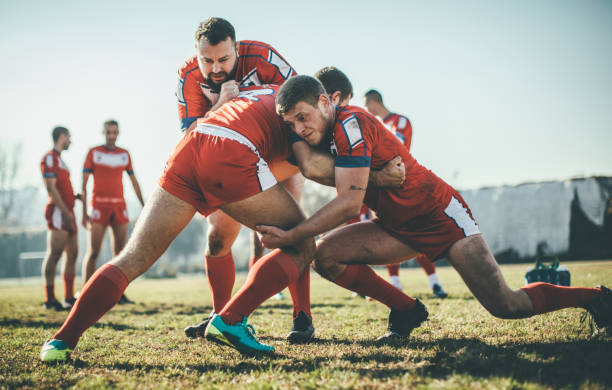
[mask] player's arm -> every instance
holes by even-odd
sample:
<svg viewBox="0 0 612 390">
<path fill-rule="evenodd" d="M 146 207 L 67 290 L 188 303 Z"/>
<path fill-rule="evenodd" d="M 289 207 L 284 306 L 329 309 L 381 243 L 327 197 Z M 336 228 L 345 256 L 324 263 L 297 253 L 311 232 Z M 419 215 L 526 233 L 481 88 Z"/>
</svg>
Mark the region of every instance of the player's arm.
<svg viewBox="0 0 612 390">
<path fill-rule="evenodd" d="M 316 150 L 308 145 L 305 141 L 295 141 L 291 146 L 301 172 L 306 178 L 327 186 L 335 186 L 335 162 L 332 156 L 326 153 Z M 382 169 L 378 170 L 371 169 L 369 172 L 369 183 L 379 187 L 399 187 L 403 184 L 405 177 L 405 168 L 400 156 L 397 156 L 388 162 Z"/>
<path fill-rule="evenodd" d="M 312 216 L 292 229 L 286 231 L 272 226 L 258 226 L 257 230 L 262 236 L 262 243 L 269 248 L 285 247 L 302 240 L 328 231 L 359 215 L 367 186 L 370 167 L 335 167 L 334 172 L 336 184 L 337 196 Z"/>
<path fill-rule="evenodd" d="M 142 206 L 144 207 L 144 201 L 139 184 L 133 172 L 132 172 L 128 174 L 128 175 L 131 181 L 133 188 L 138 199 Z"/>
<path fill-rule="evenodd" d="M 82 223 L 83 227 L 87 229 L 89 228 L 90 220 L 88 212 L 87 191 L 87 184 L 91 173 L 84 170 L 82 178 L 82 189 L 81 193 L 82 209 L 83 210 L 82 215 Z"/>
<path fill-rule="evenodd" d="M 56 183 L 57 179 L 54 177 L 45 177 L 44 182 L 48 193 L 54 205 L 59 208 L 63 215 L 64 219 L 67 223 L 66 225 L 72 227 L 72 229 L 76 228 L 74 217 L 70 209 L 67 207 L 57 189 Z"/>
</svg>

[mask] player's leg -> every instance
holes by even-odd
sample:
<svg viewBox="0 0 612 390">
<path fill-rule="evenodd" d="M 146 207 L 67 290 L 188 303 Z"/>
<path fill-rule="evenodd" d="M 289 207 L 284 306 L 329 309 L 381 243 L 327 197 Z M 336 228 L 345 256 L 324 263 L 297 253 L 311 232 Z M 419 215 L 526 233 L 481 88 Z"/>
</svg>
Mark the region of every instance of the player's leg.
<svg viewBox="0 0 612 390">
<path fill-rule="evenodd" d="M 74 283 L 78 253 L 78 236 L 75 231 L 73 234 L 69 234 L 65 247 L 65 251 L 66 255 L 63 267 L 62 274 L 64 285 L 64 299 L 62 303 L 62 306 L 67 309 L 71 308 L 74 304 L 76 300 L 74 297 Z"/>
<path fill-rule="evenodd" d="M 110 242 L 113 255 L 113 258 L 117 256 L 126 244 L 128 234 L 129 226 L 129 219 L 121 217 L 127 214 L 125 214 L 123 209 L 119 208 L 115 214 L 112 222 L 110 226 L 111 228 Z M 126 294 L 122 294 L 118 302 L 120 304 L 130 304 L 134 302 L 127 298 Z"/>
<path fill-rule="evenodd" d="M 389 282 L 395 287 L 400 290 L 402 290 L 402 288 L 399 276 L 400 266 L 400 264 L 390 264 L 386 266 L 389 276 Z"/>
<path fill-rule="evenodd" d="M 470 290 L 481 304 L 493 315 L 500 318 L 509 319 L 522 318 L 570 307 L 586 307 L 604 295 L 606 289 L 594 288 L 566 287 L 558 286 L 546 283 L 533 283 L 516 290 L 511 289 L 504 280 L 501 270 L 488 246 L 481 235 L 477 234 L 462 239 L 454 243 L 448 251 L 448 260 L 461 276 Z M 612 303 L 608 297 L 607 327 L 611 325 Z"/>
<path fill-rule="evenodd" d="M 69 235 L 67 231 L 56 229 L 50 229 L 47 233 L 47 245 L 45 257 L 42 264 L 41 272 L 43 276 L 45 286 L 44 288 L 45 300 L 42 306 L 47 309 L 63 310 L 62 306 L 55 297 L 54 290 L 54 283 L 57 264 L 64 250 Z"/>
<path fill-rule="evenodd" d="M 84 257 L 82 265 L 82 287 L 86 284 L 89 279 L 94 273 L 96 269 L 96 264 L 101 248 L 106 230 L 106 224 L 92 221 L 90 227 L 88 236 L 87 251 Z"/>
<path fill-rule="evenodd" d="M 115 305 L 126 288 L 131 281 L 146 271 L 164 252 L 172 241 L 192 218 L 196 209 L 188 203 L 162 189 L 157 187 L 143 209 L 138 223 L 126 246 L 116 258 L 96 271 L 84 287 L 67 319 L 51 341 L 45 344 L 41 352 L 41 359 L 46 361 L 51 360 L 65 360 L 70 350 L 75 347 L 82 333 L 96 322 L 109 310 Z"/>
<path fill-rule="evenodd" d="M 416 262 L 420 265 L 427 275 L 430 287 L 432 289 L 434 296 L 442 299 L 447 297 L 447 293 L 443 289 L 436 272 L 436 268 L 434 264 L 426 255 L 421 253 L 416 258 Z"/>
<path fill-rule="evenodd" d="M 186 336 L 190 338 L 203 337 L 206 328 L 213 314 L 220 311 L 230 299 L 235 281 L 235 265 L 231 249 L 241 229 L 241 224 L 237 222 L 222 211 L 218 210 L 208 216 L 207 220 L 208 224 L 208 229 L 207 247 L 205 255 L 205 270 L 213 305 L 213 310 L 199 323 L 187 326 L 184 330 Z"/>
<path fill-rule="evenodd" d="M 428 314 L 423 304 L 419 301 L 410 297 L 396 288 L 379 276 L 366 264 L 379 265 L 395 263 L 416 256 L 416 250 L 392 236 L 373 221 L 365 221 L 342 227 L 328 234 L 318 243 L 314 265 L 317 272 L 327 279 L 341 286 L 364 296 L 371 297 L 388 306 L 391 310 L 389 321 L 389 333 L 383 337 L 409 336 L 410 332 L 426 320 Z"/>
<path fill-rule="evenodd" d="M 314 240 L 310 238 L 289 247 L 273 251 L 258 261 L 250 272 L 245 283 L 220 312 L 213 317 L 206 330 L 206 337 L 211 340 L 230 345 L 243 352 L 273 351 L 272 347 L 258 343 L 246 327 L 246 318 L 263 302 L 295 281 L 312 260 L 314 252 Z M 243 200 L 226 204 L 220 207 L 228 214 L 244 225 L 252 229 L 257 225 L 273 225 L 285 229 L 293 227 L 304 220 L 304 216 L 291 195 L 281 185 L 277 184 L 262 192 Z"/>
</svg>

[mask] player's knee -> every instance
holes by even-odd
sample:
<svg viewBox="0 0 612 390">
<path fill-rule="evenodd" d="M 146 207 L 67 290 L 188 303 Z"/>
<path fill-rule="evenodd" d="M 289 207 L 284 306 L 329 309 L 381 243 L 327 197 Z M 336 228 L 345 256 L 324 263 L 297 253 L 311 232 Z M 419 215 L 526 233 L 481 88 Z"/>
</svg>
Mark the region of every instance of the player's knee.
<svg viewBox="0 0 612 390">
<path fill-rule="evenodd" d="M 335 258 L 325 245 L 319 245 L 316 250 L 314 257 L 313 269 L 323 277 L 327 277 L 336 266 L 337 262 Z"/>
<path fill-rule="evenodd" d="M 226 254 L 231 248 L 231 246 L 234 243 L 223 234 L 218 232 L 213 231 L 208 235 L 207 246 L 207 251 L 206 249 L 207 256 L 217 257 Z"/>
</svg>

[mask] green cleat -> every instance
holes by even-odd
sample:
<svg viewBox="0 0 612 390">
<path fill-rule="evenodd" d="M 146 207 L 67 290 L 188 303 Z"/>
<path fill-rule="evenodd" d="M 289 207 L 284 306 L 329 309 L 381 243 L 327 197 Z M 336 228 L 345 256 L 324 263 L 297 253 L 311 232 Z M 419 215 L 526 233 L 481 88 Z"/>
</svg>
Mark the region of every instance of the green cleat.
<svg viewBox="0 0 612 390">
<path fill-rule="evenodd" d="M 274 353 L 274 347 L 258 342 L 255 337 L 255 332 L 252 326 L 247 324 L 247 317 L 243 318 L 242 322 L 232 325 L 227 325 L 218 314 L 215 314 L 210 321 L 205 331 L 205 338 L 216 343 L 234 348 L 240 352 L 247 354 L 270 353 Z"/>
<path fill-rule="evenodd" d="M 62 341 L 57 339 L 53 339 L 44 343 L 40 353 L 40 357 L 41 361 L 46 362 L 61 362 L 66 361 L 69 357 L 72 350 Z"/>
</svg>

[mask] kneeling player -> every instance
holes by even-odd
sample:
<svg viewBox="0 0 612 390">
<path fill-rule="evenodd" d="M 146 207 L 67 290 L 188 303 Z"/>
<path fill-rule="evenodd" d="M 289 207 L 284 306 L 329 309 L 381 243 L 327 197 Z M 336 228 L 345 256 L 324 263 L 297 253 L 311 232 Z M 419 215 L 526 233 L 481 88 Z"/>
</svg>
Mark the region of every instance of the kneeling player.
<svg viewBox="0 0 612 390">
<path fill-rule="evenodd" d="M 605 287 L 593 288 L 562 287 L 544 283 L 533 283 L 514 291 L 506 284 L 498 265 L 482 236 L 467 205 L 458 192 L 417 162 L 393 135 L 372 115 L 357 107 L 335 107 L 320 82 L 310 76 L 296 76 L 282 85 L 277 96 L 277 110 L 293 129 L 309 146 L 330 145 L 328 151 L 336 157 L 333 175 L 338 196 L 311 217 L 290 230 L 261 225 L 258 229 L 263 235 L 262 241 L 268 248 L 283 247 L 334 228 L 357 214 L 363 202 L 377 212 L 378 219 L 345 226 L 325 236 L 318 246 L 315 258 L 315 268 L 321 275 L 339 285 L 362 295 L 370 296 L 391 308 L 387 337 L 406 337 L 428 317 L 427 309 L 418 301 L 404 294 L 379 277 L 367 264 L 388 264 L 423 253 L 433 260 L 444 255 L 458 272 L 477 299 L 490 313 L 500 318 L 522 318 L 568 307 L 582 307 L 588 310 L 599 327 L 608 328 L 612 323 L 612 292 Z M 406 169 L 406 180 L 400 189 L 366 187 L 369 168 L 376 168 L 398 154 L 402 156 Z"/>
</svg>

